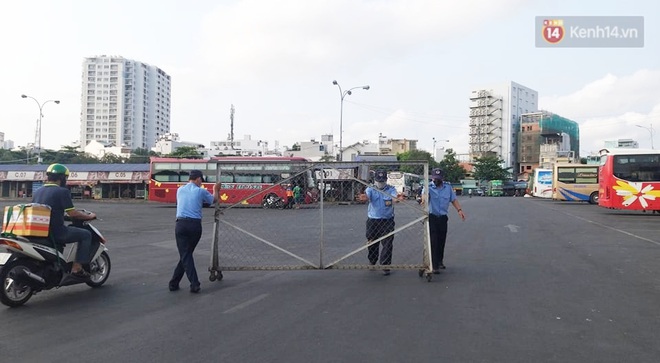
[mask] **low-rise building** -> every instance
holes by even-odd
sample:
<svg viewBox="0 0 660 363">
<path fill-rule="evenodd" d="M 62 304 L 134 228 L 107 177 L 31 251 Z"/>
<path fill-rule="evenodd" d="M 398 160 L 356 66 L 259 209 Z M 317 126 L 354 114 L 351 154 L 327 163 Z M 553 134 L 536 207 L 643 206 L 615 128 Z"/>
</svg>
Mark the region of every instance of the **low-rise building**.
<svg viewBox="0 0 660 363">
<path fill-rule="evenodd" d="M 70 175 L 67 182 L 67 186 L 71 191 L 73 199 L 113 199 L 117 198 L 128 199 L 146 199 L 147 188 L 150 177 L 150 164 L 66 164 L 70 171 Z M 46 180 L 46 170 L 49 165 L 0 164 L 0 198 L 31 198 L 34 191 L 42 186 Z"/>
</svg>

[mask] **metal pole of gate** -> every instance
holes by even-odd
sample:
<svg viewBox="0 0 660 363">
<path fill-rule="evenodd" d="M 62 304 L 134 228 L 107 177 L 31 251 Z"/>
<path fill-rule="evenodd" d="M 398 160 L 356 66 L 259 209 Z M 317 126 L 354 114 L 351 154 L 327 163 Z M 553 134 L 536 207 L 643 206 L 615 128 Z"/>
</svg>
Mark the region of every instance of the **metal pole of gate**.
<svg viewBox="0 0 660 363">
<path fill-rule="evenodd" d="M 325 188 L 324 179 L 324 166 L 322 166 L 320 172 L 319 171 L 320 177 L 320 183 L 319 188 L 320 190 L 319 195 L 320 201 L 319 199 L 320 212 L 319 210 L 320 216 L 320 230 L 319 253 L 319 268 L 324 269 L 323 261 L 324 239 L 324 192 Z"/>
<path fill-rule="evenodd" d="M 425 205 L 426 215 L 425 230 L 426 244 L 426 248 L 428 260 L 427 274 L 432 273 L 432 259 L 430 233 L 430 227 L 429 225 L 430 221 L 429 217 L 430 213 L 430 209 L 429 190 L 431 181 L 429 177 L 430 177 L 430 173 L 428 163 L 424 164 L 424 182 L 423 197 L 422 195 L 423 201 L 427 204 Z"/>
<path fill-rule="evenodd" d="M 210 277 L 209 277 L 211 281 L 214 281 L 222 279 L 222 272 L 218 270 L 219 264 L 218 246 L 219 244 L 219 223 L 221 212 L 219 204 L 221 203 L 219 199 L 215 204 L 214 213 L 213 236 L 211 250 L 211 263 L 209 269 Z M 216 167 L 216 182 L 221 180 L 221 172 L 219 167 Z"/>
</svg>

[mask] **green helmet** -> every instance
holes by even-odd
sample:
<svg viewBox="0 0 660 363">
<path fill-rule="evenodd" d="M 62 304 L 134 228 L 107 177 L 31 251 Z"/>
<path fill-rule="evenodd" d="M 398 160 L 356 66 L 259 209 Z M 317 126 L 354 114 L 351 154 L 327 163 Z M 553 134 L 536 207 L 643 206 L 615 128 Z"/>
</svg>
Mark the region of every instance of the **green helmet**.
<svg viewBox="0 0 660 363">
<path fill-rule="evenodd" d="M 46 172 L 48 176 L 49 175 L 53 174 L 54 175 L 62 175 L 66 177 L 70 176 L 69 175 L 69 170 L 67 167 L 63 165 L 58 163 L 56 163 L 49 165 Z"/>
</svg>

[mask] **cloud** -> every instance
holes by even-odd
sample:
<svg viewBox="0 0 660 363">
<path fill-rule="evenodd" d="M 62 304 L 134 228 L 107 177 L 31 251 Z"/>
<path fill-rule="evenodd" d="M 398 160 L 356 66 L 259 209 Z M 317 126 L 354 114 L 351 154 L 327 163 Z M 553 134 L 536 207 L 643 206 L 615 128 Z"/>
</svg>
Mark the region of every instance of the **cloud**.
<svg viewBox="0 0 660 363">
<path fill-rule="evenodd" d="M 213 80 L 238 81 L 245 82 L 268 79 L 279 79 L 294 74 L 326 73 L 328 69 L 351 68 L 356 72 L 362 67 L 367 67 L 375 61 L 383 59 L 392 60 L 408 56 L 410 51 L 424 44 L 429 44 L 464 35 L 482 21 L 495 18 L 520 1 L 510 0 L 495 2 L 484 0 L 473 0 L 458 2 L 427 0 L 412 1 L 408 0 L 375 1 L 355 0 L 315 1 L 284 0 L 276 1 L 244 0 L 236 3 L 219 5 L 203 20 L 200 57 L 210 71 Z"/>
<path fill-rule="evenodd" d="M 541 97 L 539 103 L 541 108 L 576 121 L 580 124 L 580 133 L 582 154 L 586 151 L 596 151 L 604 147 L 604 141 L 608 140 L 629 139 L 637 140 L 642 148 L 651 148 L 651 137 L 650 130 L 653 120 L 660 118 L 660 69 L 655 70 L 643 69 L 629 75 L 619 76 L 608 74 L 585 85 L 580 89 L 567 95 L 546 97 Z M 635 125 L 646 126 L 649 130 L 642 128 Z M 657 137 L 657 125 L 653 134 Z"/>
<path fill-rule="evenodd" d="M 541 106 L 550 110 L 559 109 L 567 115 L 578 118 L 589 117 L 601 117 L 631 111 L 646 112 L 660 101 L 660 69 L 656 70 L 642 69 L 630 75 L 618 77 L 609 73 L 600 79 L 590 82 L 580 89 L 570 94 L 561 96 L 541 97 L 540 102 Z"/>
</svg>

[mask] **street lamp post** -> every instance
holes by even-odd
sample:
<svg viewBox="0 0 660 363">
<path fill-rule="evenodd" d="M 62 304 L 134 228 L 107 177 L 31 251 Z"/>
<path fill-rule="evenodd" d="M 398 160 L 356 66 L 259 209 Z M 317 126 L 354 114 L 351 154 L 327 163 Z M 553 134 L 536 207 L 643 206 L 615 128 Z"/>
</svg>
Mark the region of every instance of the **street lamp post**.
<svg viewBox="0 0 660 363">
<path fill-rule="evenodd" d="M 37 159 L 37 163 L 42 164 L 41 153 L 41 129 L 43 113 L 43 108 L 46 103 L 51 102 L 55 102 L 53 103 L 58 104 L 61 102 L 58 100 L 48 100 L 42 103 L 41 103 L 34 97 L 23 94 L 21 97 L 24 98 L 30 98 L 34 100 L 37 104 L 39 108 L 39 116 L 37 128 L 37 140 L 34 141 L 38 143 L 37 145 L 38 147 L 37 155 L 38 155 Z"/>
<path fill-rule="evenodd" d="M 340 132 L 339 155 L 339 160 L 337 161 L 342 161 L 343 157 L 342 153 L 343 149 L 343 102 L 346 95 L 351 95 L 352 93 L 351 91 L 355 89 L 361 88 L 365 90 L 369 90 L 371 86 L 367 85 L 359 87 L 354 87 L 347 90 L 343 92 L 341 87 L 335 79 L 332 84 L 338 86 L 340 93 L 340 128 L 339 132 Z"/>
<path fill-rule="evenodd" d="M 643 128 L 649 131 L 651 139 L 651 147 L 652 151 L 654 149 L 654 145 L 653 141 L 654 131 L 652 125 L 651 123 L 649 128 L 641 125 L 634 125 L 637 127 Z"/>
</svg>

